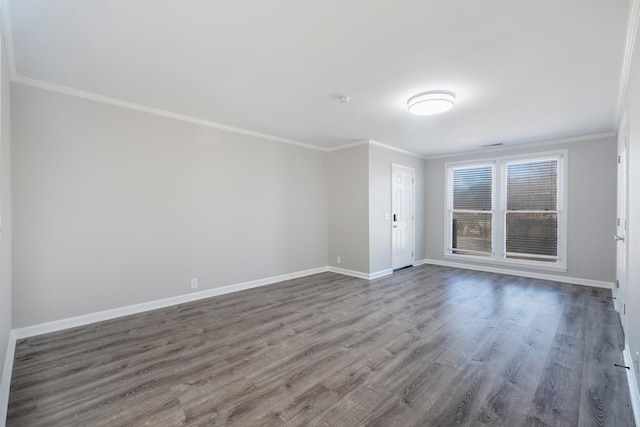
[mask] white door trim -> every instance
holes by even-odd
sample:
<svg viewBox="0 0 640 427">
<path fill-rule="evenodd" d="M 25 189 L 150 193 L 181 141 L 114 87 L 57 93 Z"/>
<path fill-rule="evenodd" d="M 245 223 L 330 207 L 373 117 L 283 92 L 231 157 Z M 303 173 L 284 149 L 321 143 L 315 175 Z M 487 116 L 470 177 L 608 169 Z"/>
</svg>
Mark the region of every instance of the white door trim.
<svg viewBox="0 0 640 427">
<path fill-rule="evenodd" d="M 628 229 L 628 209 L 629 191 L 628 168 L 628 126 L 626 114 L 622 117 L 620 132 L 618 136 L 617 147 L 618 162 L 617 169 L 617 206 L 616 213 L 617 219 L 620 223 L 616 225 L 616 236 L 621 236 L 624 240 L 616 242 L 616 287 L 614 287 L 615 295 L 614 305 L 620 316 L 623 329 L 627 331 L 627 317 L 625 314 L 625 305 L 628 299 L 628 270 L 629 266 L 627 233 Z M 622 255 L 624 258 L 621 262 L 619 258 Z M 620 182 L 621 174 L 624 180 Z M 616 288 L 619 282 L 621 288 Z"/>
<path fill-rule="evenodd" d="M 415 261 L 415 210 L 415 169 L 407 166 L 395 163 L 391 163 L 391 216 L 391 265 L 392 269 L 405 268 L 403 267 L 412 266 Z M 404 169 L 410 172 L 412 180 L 411 187 L 411 219 L 410 223 L 411 228 L 410 232 L 411 238 L 411 252 L 412 254 L 410 263 L 400 266 L 395 265 L 394 249 L 395 245 L 394 223 L 393 216 L 396 211 L 394 192 L 396 185 L 394 178 L 394 172 L 395 168 Z"/>
</svg>

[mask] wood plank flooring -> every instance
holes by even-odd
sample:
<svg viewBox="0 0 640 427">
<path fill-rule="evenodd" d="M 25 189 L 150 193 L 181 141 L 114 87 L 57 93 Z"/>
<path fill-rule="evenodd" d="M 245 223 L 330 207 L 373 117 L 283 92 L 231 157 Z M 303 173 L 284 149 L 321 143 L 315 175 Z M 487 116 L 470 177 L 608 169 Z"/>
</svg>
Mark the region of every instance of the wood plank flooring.
<svg viewBox="0 0 640 427">
<path fill-rule="evenodd" d="M 427 265 L 404 270 L 372 282 L 327 272 L 278 284 L 21 340 L 17 343 L 7 420 L 8 426 L 135 426 L 228 425 L 251 426 L 343 426 L 366 425 L 393 426 L 634 426 L 624 369 L 613 365 L 622 364 L 622 330 L 608 290 Z"/>
</svg>

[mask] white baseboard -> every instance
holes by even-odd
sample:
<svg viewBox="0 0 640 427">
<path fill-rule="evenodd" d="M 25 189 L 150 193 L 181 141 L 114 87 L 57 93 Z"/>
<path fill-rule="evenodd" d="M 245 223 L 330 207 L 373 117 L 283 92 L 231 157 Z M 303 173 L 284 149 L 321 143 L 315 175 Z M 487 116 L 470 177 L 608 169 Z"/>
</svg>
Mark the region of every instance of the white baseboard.
<svg viewBox="0 0 640 427">
<path fill-rule="evenodd" d="M 614 289 L 614 283 L 602 281 L 549 274 L 517 270 L 477 265 L 456 262 L 444 261 L 431 259 L 427 259 L 423 262 L 430 264 L 471 270 L 510 275 L 566 283 L 609 289 Z"/>
<path fill-rule="evenodd" d="M 614 308 L 618 314 L 622 313 L 623 307 L 620 306 L 620 299 L 618 298 L 619 294 L 619 289 L 615 286 L 615 282 L 612 288 L 612 292 L 613 302 Z M 622 322 L 622 317 L 621 320 Z"/>
<path fill-rule="evenodd" d="M 394 270 L 388 269 L 370 274 L 328 266 L 307 270 L 208 290 L 99 312 L 11 330 L 0 385 L 0 426 L 4 426 L 6 422 L 11 379 L 15 350 L 16 340 L 46 333 L 53 332 L 115 318 L 211 297 L 268 285 L 284 281 L 329 271 L 367 280 L 371 280 L 392 274 Z M 427 259 L 413 262 L 413 266 L 430 264 L 519 276 L 614 289 L 613 283 L 595 281 L 554 275 L 533 273 L 490 267 L 472 266 L 465 264 Z M 637 423 L 640 427 L 640 396 L 637 385 L 634 369 L 627 371 L 627 375 L 634 416 Z M 629 366 L 634 367 L 629 347 L 625 347 L 624 355 L 625 363 Z"/>
<path fill-rule="evenodd" d="M 625 365 L 630 367 L 631 369 L 626 370 L 627 372 L 627 378 L 631 403 L 636 425 L 640 427 L 640 393 L 635 372 L 635 367 L 631 353 L 627 343 L 625 349 L 623 353 Z"/>
<path fill-rule="evenodd" d="M 392 274 L 393 274 L 393 269 L 387 269 L 372 273 L 365 273 L 357 271 L 351 270 L 330 266 L 329 265 L 328 271 L 336 273 L 354 277 L 366 280 L 372 280 Z"/>
<path fill-rule="evenodd" d="M 15 329 L 11 331 L 0 384 L 0 426 L 4 426 L 6 419 L 16 340 L 94 323 L 184 303 L 259 287 L 329 271 L 337 273 L 369 280 L 385 276 L 393 273 L 392 269 L 384 270 L 370 274 L 349 270 L 326 266 L 257 280 L 172 297 L 103 311 Z"/>
<path fill-rule="evenodd" d="M 391 269 L 386 269 L 373 273 L 369 274 L 369 280 L 372 280 L 383 277 L 393 274 L 393 270 Z"/>
<path fill-rule="evenodd" d="M 366 273 L 359 272 L 357 271 L 340 268 L 331 266 L 329 266 L 328 269 L 331 272 L 345 275 L 362 279 L 369 280 L 369 275 Z"/>
<path fill-rule="evenodd" d="M 5 427 L 7 415 L 11 381 L 12 371 L 15 353 L 16 336 L 13 331 L 11 331 L 9 337 L 0 384 L 0 426 Z"/>
<path fill-rule="evenodd" d="M 307 270 L 246 282 L 183 295 L 127 306 L 45 323 L 16 329 L 12 331 L 17 339 L 58 331 L 124 316 L 148 311 L 211 297 L 249 289 L 329 271 L 329 267 L 321 267 Z"/>
<path fill-rule="evenodd" d="M 329 266 L 329 271 L 335 273 L 345 275 L 362 279 L 369 280 L 369 275 L 370 274 L 357 271 L 340 268 L 331 266 Z"/>
<path fill-rule="evenodd" d="M 370 274 L 349 270 L 326 266 L 313 269 L 286 274 L 202 291 L 177 296 L 93 313 L 54 321 L 15 329 L 12 332 L 16 339 L 20 339 L 38 335 L 62 330 L 148 311 L 207 298 L 259 287 L 328 271 L 369 280 L 385 276 L 394 273 L 391 269 L 384 270 Z"/>
</svg>

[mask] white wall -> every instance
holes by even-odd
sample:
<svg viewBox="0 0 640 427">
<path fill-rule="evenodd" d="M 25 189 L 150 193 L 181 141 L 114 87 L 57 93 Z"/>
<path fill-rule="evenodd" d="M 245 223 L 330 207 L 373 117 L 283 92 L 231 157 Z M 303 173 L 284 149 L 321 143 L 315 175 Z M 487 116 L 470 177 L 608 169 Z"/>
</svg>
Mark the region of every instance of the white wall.
<svg viewBox="0 0 640 427">
<path fill-rule="evenodd" d="M 445 172 L 445 163 L 462 160 L 487 159 L 514 154 L 533 153 L 564 149 L 568 149 L 568 245 L 567 250 L 568 272 L 562 272 L 539 270 L 502 264 L 468 263 L 478 266 L 488 266 L 514 270 L 556 275 L 612 283 L 615 279 L 615 244 L 613 238 L 615 234 L 616 204 L 616 138 L 604 138 L 538 146 L 531 144 L 519 148 L 500 150 L 490 150 L 455 156 L 431 159 L 427 160 L 426 211 L 427 220 L 426 229 L 426 258 L 439 261 L 460 262 L 458 258 L 444 257 Z"/>
<path fill-rule="evenodd" d="M 391 255 L 392 236 L 391 231 L 391 220 L 385 217 L 385 213 L 391 213 L 392 194 L 391 179 L 391 164 L 397 164 L 415 169 L 415 261 L 424 260 L 424 252 L 425 234 L 424 230 L 425 218 L 425 181 L 424 177 L 425 167 L 424 159 L 409 155 L 393 150 L 388 149 L 372 143 L 369 148 L 369 251 L 370 263 L 369 272 L 374 273 L 392 268 Z"/>
<path fill-rule="evenodd" d="M 361 273 L 369 273 L 369 253 L 368 202 L 369 198 L 368 171 L 368 143 L 357 146 L 329 152 L 327 156 L 327 174 L 329 198 L 328 210 L 329 238 L 328 262 L 330 266 L 349 270 Z M 337 264 L 337 257 L 341 257 L 341 263 Z"/>
<path fill-rule="evenodd" d="M 629 164 L 629 177 L 628 230 L 627 234 L 629 263 L 628 264 L 628 292 L 626 300 L 627 324 L 625 335 L 632 357 L 636 361 L 636 352 L 640 352 L 640 192 L 638 188 L 640 181 L 640 42 L 636 40 L 623 110 L 626 114 L 628 122 Z M 640 375 L 636 374 L 636 378 L 640 389 Z"/>
<path fill-rule="evenodd" d="M 12 329 L 11 276 L 11 242 L 12 238 L 11 203 L 11 166 L 10 97 L 10 91 L 9 74 L 4 40 L 0 40 L 0 97 L 0 212 L 2 230 L 0 240 L 0 375 L 1 375 L 8 343 L 10 331 Z M 2 384 L 2 378 L 0 378 L 0 384 Z"/>
<path fill-rule="evenodd" d="M 190 278 L 199 278 L 198 291 L 315 268 L 327 265 L 327 195 L 324 152 L 249 137 L 45 91 L 13 83 L 12 90 L 12 147 L 14 228 L 13 255 L 13 327 L 16 328 L 188 293 Z"/>
</svg>

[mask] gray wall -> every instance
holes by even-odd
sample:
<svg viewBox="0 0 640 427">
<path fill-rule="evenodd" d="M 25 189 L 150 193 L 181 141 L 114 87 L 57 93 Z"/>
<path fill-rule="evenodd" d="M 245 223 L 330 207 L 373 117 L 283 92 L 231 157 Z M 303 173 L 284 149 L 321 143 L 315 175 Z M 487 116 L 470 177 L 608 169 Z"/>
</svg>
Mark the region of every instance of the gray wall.
<svg viewBox="0 0 640 427">
<path fill-rule="evenodd" d="M 419 158 L 373 144 L 369 148 L 369 238 L 370 264 L 369 271 L 373 273 L 392 268 L 391 257 L 391 219 L 385 219 L 385 213 L 391 213 L 392 194 L 391 181 L 391 164 L 397 164 L 415 169 L 415 261 L 424 260 L 425 232 L 425 174 L 425 163 L 424 159 Z"/>
<path fill-rule="evenodd" d="M 616 205 L 616 179 L 617 173 L 616 154 L 616 140 L 614 137 L 540 146 L 525 146 L 518 148 L 478 152 L 463 155 L 431 159 L 427 160 L 426 189 L 426 258 L 439 261 L 464 262 L 444 255 L 445 171 L 445 162 L 492 158 L 508 155 L 541 152 L 563 149 L 568 149 L 568 245 L 567 250 L 568 272 L 546 272 L 550 274 L 600 281 L 611 282 L 615 281 L 615 244 L 612 237 L 615 233 Z M 512 270 L 544 273 L 546 271 L 501 264 L 474 263 L 470 264 L 504 268 Z"/>
<path fill-rule="evenodd" d="M 13 247 L 13 327 L 20 327 L 188 293 L 190 278 L 199 278 L 198 291 L 320 267 L 327 265 L 327 195 L 324 152 L 253 138 L 14 84 L 12 88 L 14 242 Z"/>
<path fill-rule="evenodd" d="M 414 168 L 416 172 L 416 261 L 424 258 L 424 176 L 425 164 L 423 159 L 385 148 L 368 141 L 364 141 L 358 145 L 330 152 L 327 158 L 327 174 L 329 193 L 329 266 L 370 274 L 380 272 L 391 268 L 391 226 L 390 219 L 385 219 L 385 213 L 391 213 L 391 167 L 392 163 Z M 341 264 L 336 263 L 338 255 L 341 259 Z"/>
<path fill-rule="evenodd" d="M 368 212 L 369 194 L 368 155 L 369 147 L 367 143 L 353 147 L 327 153 L 327 173 L 329 201 L 328 208 L 329 238 L 328 265 L 336 267 L 363 273 L 369 273 L 369 237 Z M 336 258 L 341 256 L 341 263 L 337 264 Z"/>
<path fill-rule="evenodd" d="M 12 325 L 11 317 L 12 313 L 11 292 L 11 242 L 12 238 L 11 205 L 11 169 L 10 94 L 9 74 L 5 49 L 4 40 L 0 40 L 0 49 L 1 53 L 0 60 L 0 156 L 0 204 L 2 224 L 2 233 L 0 239 L 0 376 L 4 364 L 9 336 Z M 1 419 L 0 424 L 5 421 Z"/>
<path fill-rule="evenodd" d="M 627 308 L 627 327 L 625 334 L 632 357 L 636 360 L 636 352 L 640 352 L 640 192 L 638 188 L 640 181 L 640 43 L 635 43 L 632 62 L 626 96 L 626 102 L 624 106 L 628 119 L 629 167 L 629 195 L 627 240 L 628 244 L 628 292 L 626 300 Z M 636 378 L 640 389 L 640 376 L 636 370 Z"/>
</svg>

